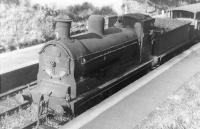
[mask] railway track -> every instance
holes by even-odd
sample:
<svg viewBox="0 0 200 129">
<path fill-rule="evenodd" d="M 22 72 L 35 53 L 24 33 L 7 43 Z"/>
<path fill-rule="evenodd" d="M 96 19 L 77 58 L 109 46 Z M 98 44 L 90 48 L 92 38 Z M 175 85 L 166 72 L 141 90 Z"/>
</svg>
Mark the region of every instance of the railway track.
<svg viewBox="0 0 200 129">
<path fill-rule="evenodd" d="M 37 84 L 36 81 L 29 84 L 22 86 L 19 87 L 5 93 L 1 94 L 0 95 L 0 128 L 5 129 L 10 128 L 14 128 L 18 129 L 18 128 L 22 129 L 41 128 L 53 128 L 51 129 L 58 128 L 60 124 L 61 125 L 65 124 L 69 119 L 65 117 L 66 118 L 62 117 L 53 115 L 51 117 L 51 114 L 47 116 L 45 113 L 43 115 L 42 113 L 38 115 L 38 112 L 39 108 L 37 104 L 32 104 L 32 102 L 30 101 L 24 101 L 21 94 L 24 90 L 30 89 L 34 88 Z M 16 123 L 16 126 L 12 126 L 13 122 L 14 124 Z M 17 118 L 18 123 L 14 122 Z"/>
<path fill-rule="evenodd" d="M 28 114 L 26 113 L 30 113 L 30 110 L 32 110 L 31 106 L 31 102 L 29 101 L 23 101 L 23 99 L 21 95 L 22 92 L 28 88 L 34 88 L 32 87 L 36 86 L 36 82 L 32 82 L 32 83 L 22 86 L 19 87 L 5 93 L 1 94 L 0 95 L 0 127 L 4 129 L 4 128 L 8 128 L 12 126 L 13 125 L 8 125 L 8 124 L 10 120 L 10 124 L 15 121 L 13 119 L 21 119 L 21 120 L 19 120 L 19 125 L 23 123 L 21 122 L 22 118 L 22 116 Z M 33 127 L 38 124 L 37 123 L 38 120 L 34 120 L 30 121 L 24 121 L 24 123 L 26 123 L 22 128 L 21 126 L 18 128 L 26 129 L 30 129 L 30 127 Z M 19 127 L 15 127 L 13 128 L 17 128 Z M 24 118 L 25 120 L 25 117 Z"/>
<path fill-rule="evenodd" d="M 29 105 L 30 105 L 30 102 L 26 101 L 22 101 L 22 98 L 21 101 L 19 96 L 21 92 L 22 93 L 26 88 L 30 88 L 31 87 L 36 86 L 36 82 L 32 82 L 32 83 L 19 87 L 5 93 L 1 94 L 0 95 L 0 118 L 5 117 L 3 116 L 9 115 L 16 111 L 19 111 L 19 109 L 24 108 Z"/>
</svg>

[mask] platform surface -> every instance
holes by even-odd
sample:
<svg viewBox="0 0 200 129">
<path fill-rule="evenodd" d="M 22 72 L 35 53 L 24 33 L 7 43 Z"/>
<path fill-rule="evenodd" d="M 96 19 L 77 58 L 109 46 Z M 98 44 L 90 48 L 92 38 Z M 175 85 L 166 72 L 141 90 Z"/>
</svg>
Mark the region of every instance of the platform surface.
<svg viewBox="0 0 200 129">
<path fill-rule="evenodd" d="M 40 48 L 44 45 L 42 43 L 41 45 L 37 45 L 32 47 L 22 49 L 13 51 L 12 52 L 4 53 L 0 54 L 0 74 L 12 71 L 20 68 L 34 64 L 38 62 L 39 55 L 38 52 L 42 49 Z"/>
<path fill-rule="evenodd" d="M 172 94 L 182 86 L 187 81 L 198 72 L 200 71 L 200 49 L 197 50 L 192 52 L 186 57 L 182 60 L 171 67 L 147 83 L 142 87 L 110 108 L 106 110 L 91 121 L 80 128 L 83 129 L 134 129 L 135 126 L 140 122 L 151 112 L 165 100 L 168 96 Z M 132 84 L 127 87 L 135 86 Z"/>
</svg>

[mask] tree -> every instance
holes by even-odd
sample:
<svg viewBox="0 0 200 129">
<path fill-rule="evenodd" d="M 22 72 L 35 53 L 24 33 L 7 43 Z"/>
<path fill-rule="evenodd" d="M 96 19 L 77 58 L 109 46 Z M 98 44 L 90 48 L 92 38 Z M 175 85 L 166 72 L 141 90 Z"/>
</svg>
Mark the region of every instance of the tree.
<svg viewBox="0 0 200 129">
<path fill-rule="evenodd" d="M 11 6 L 9 5 L 20 5 L 20 0 L 0 0 L 0 4 L 1 3 Z"/>
</svg>

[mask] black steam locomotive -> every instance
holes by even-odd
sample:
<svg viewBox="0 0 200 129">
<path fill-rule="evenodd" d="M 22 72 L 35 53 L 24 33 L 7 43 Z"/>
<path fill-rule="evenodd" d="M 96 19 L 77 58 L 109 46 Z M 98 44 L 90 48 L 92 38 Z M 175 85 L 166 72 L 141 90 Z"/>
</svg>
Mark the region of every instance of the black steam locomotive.
<svg viewBox="0 0 200 129">
<path fill-rule="evenodd" d="M 56 21 L 56 27 L 55 31 L 57 39 L 47 43 L 42 49 L 39 54 L 39 70 L 37 80 L 38 83 L 36 88 L 32 89 L 28 95 L 23 95 L 31 97 L 33 101 L 38 101 L 41 94 L 45 96 L 51 95 L 49 98 L 49 107 L 54 109 L 61 108 L 65 111 L 69 111 L 70 110 L 75 113 L 81 111 L 80 107 L 95 96 L 112 87 L 129 76 L 129 75 L 136 74 L 143 69 L 150 69 L 152 65 L 156 65 L 167 55 L 185 46 L 190 46 L 191 42 L 191 28 L 190 23 L 176 20 L 169 19 L 165 20 L 161 19 L 155 19 L 147 15 L 137 13 L 135 14 L 127 14 L 120 16 L 113 16 L 108 18 L 108 26 L 106 29 L 104 17 L 97 15 L 90 16 L 88 22 L 88 32 L 70 37 L 70 32 L 71 20 L 59 18 Z"/>
</svg>

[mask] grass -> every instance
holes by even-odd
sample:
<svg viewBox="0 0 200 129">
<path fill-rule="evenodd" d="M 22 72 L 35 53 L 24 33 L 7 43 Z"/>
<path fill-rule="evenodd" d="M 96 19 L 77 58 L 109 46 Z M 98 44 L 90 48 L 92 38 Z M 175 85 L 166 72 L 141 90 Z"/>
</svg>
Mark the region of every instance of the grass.
<svg viewBox="0 0 200 129">
<path fill-rule="evenodd" d="M 52 15 L 48 15 L 48 12 L 44 10 L 35 10 L 32 8 L 23 7 L 19 6 L 15 6 L 11 7 L 7 8 L 9 9 L 1 10 L 0 13 L 0 46 L 4 46 L 6 50 L 11 50 L 25 47 L 26 46 L 45 42 L 54 38 L 53 29 L 53 22 L 50 21 L 54 18 L 53 17 Z"/>
<path fill-rule="evenodd" d="M 160 106 L 156 108 L 156 110 L 149 114 L 149 116 L 142 121 L 135 129 L 199 129 L 200 127 L 200 73 L 197 73 L 197 74 L 184 84 L 184 86 L 182 87 L 172 95 L 167 98 Z"/>
<path fill-rule="evenodd" d="M 42 43 L 52 40 L 55 38 L 54 30 L 55 28 L 55 23 L 54 19 L 59 15 L 58 11 L 48 8 L 37 8 L 20 6 L 11 5 L 8 7 L 5 6 L 5 9 L 0 9 L 0 53 L 2 52 L 11 51 L 17 49 L 23 48 Z M 87 23 L 83 21 L 81 22 L 77 22 L 72 24 L 72 34 L 76 34 L 77 30 L 81 32 L 85 29 L 86 24 Z M 2 6 L 1 2 L 0 6 Z"/>
<path fill-rule="evenodd" d="M 74 21 L 72 25 L 72 29 L 71 31 L 72 35 L 86 31 L 86 23 L 87 19 L 91 14 L 95 14 L 106 15 L 116 14 L 112 9 L 112 8 L 107 6 L 100 8 L 101 9 L 95 7 L 91 4 L 86 2 L 81 5 L 76 5 L 68 7 L 65 8 L 67 9 L 58 10 L 50 8 L 46 6 L 34 5 L 30 6 L 26 6 L 22 4 L 16 5 L 17 4 L 8 3 L 6 4 L 0 1 L 0 53 L 17 49 L 23 48 L 42 43 L 52 40 L 55 38 L 54 30 L 55 28 L 55 23 L 54 19 L 60 14 L 63 14 L 69 16 Z M 26 0 L 27 2 L 30 0 Z"/>
</svg>

